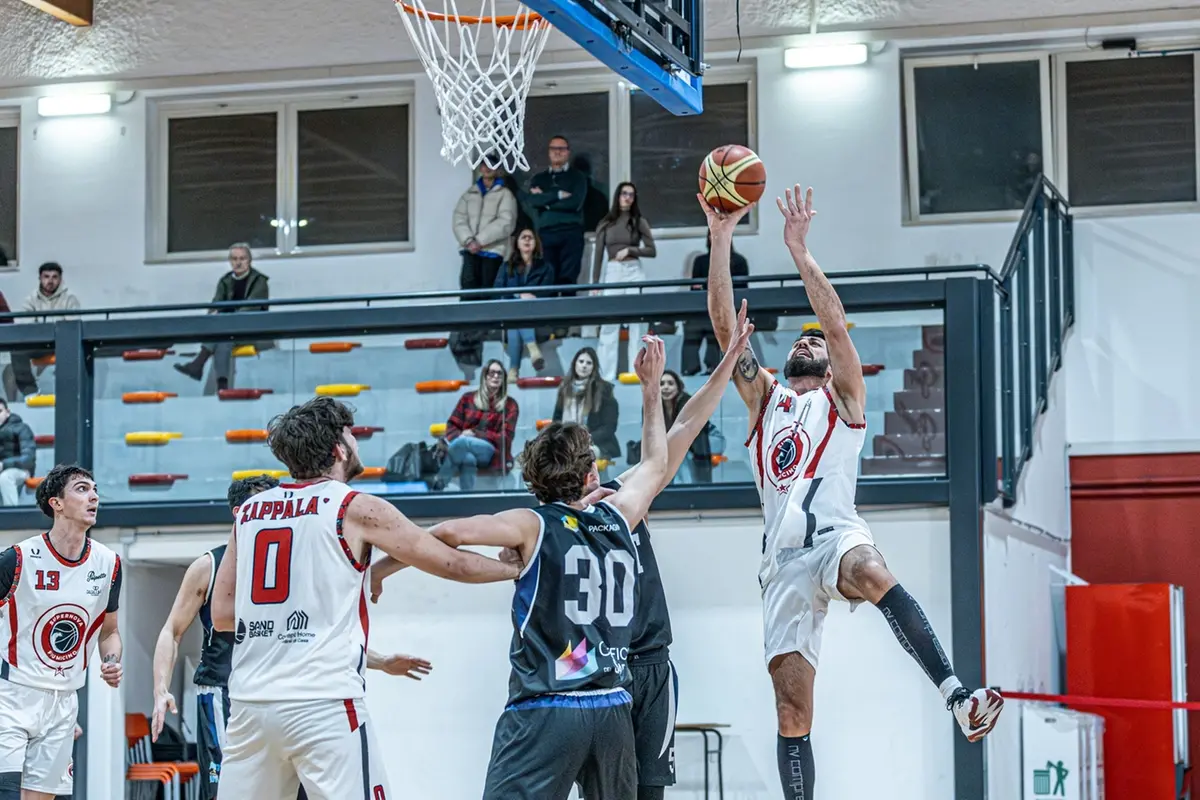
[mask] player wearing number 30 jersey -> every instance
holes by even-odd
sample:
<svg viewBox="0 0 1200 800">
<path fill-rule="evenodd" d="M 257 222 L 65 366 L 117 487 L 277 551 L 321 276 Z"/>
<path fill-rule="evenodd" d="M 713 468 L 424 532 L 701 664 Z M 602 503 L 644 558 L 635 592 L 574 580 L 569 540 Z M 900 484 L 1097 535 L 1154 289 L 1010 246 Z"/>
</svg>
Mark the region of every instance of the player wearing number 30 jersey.
<svg viewBox="0 0 1200 800">
<path fill-rule="evenodd" d="M 320 396 L 271 421 L 268 441 L 275 456 L 287 466 L 294 480 L 255 496 L 242 505 L 212 592 L 212 619 L 216 630 L 233 630 L 235 641 L 229 685 L 231 706 L 219 792 L 222 800 L 294 797 L 302 784 L 310 800 L 382 800 L 391 795 L 364 702 L 368 628 L 366 587 L 372 547 L 430 573 L 462 582 L 484 582 L 515 579 L 518 569 L 495 560 L 450 548 L 408 520 L 388 502 L 353 491 L 346 483 L 362 472 L 350 409 L 335 400 Z"/>
</svg>

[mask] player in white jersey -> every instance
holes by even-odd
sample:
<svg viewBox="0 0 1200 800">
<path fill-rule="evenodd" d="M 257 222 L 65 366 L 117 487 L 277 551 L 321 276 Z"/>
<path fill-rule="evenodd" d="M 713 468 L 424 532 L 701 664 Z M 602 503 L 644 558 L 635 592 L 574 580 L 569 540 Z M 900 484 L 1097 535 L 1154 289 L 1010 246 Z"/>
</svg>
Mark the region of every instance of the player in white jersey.
<svg viewBox="0 0 1200 800">
<path fill-rule="evenodd" d="M 222 800 L 292 800 L 302 784 L 310 800 L 386 800 L 390 793 L 364 702 L 368 631 L 367 590 L 372 548 L 438 576 L 469 583 L 516 580 L 520 568 L 445 545 L 380 498 L 356 492 L 345 484 L 362 472 L 350 409 L 332 398 L 318 397 L 272 420 L 268 442 L 274 455 L 287 466 L 294 480 L 250 498 L 241 508 L 212 590 L 212 616 L 215 629 L 236 631 L 229 687 L 231 709 L 219 789 Z"/>
<path fill-rule="evenodd" d="M 36 490 L 38 506 L 54 521 L 50 531 L 27 539 L 0 553 L 0 697 L 0 800 L 50 800 L 57 794 L 71 793 L 71 757 L 77 714 L 77 690 L 84 685 L 92 646 L 98 641 L 102 679 L 115 688 L 120 683 L 122 646 L 117 620 L 121 580 L 120 558 L 110 549 L 87 536 L 95 522 L 99 499 L 91 473 L 77 466 L 59 465 L 52 469 Z"/>
<path fill-rule="evenodd" d="M 813 800 L 814 767 L 810 737 L 814 682 L 823 623 L 830 599 L 858 604 L 867 600 L 880 609 L 900 643 L 938 687 L 967 739 L 976 742 L 993 729 L 1004 701 L 993 689 L 968 690 L 961 685 L 921 608 L 890 572 L 855 507 L 859 454 L 865 439 L 865 387 L 860 359 L 850 337 L 841 300 L 807 248 L 807 237 L 812 217 L 812 189 L 802 196 L 798 185 L 777 202 L 784 219 L 784 238 L 821 327 L 819 332 L 805 332 L 794 342 L 784 368 L 785 386 L 759 365 L 750 347 L 741 355 L 734 383 L 752 415 L 748 445 L 765 518 L 760 576 L 763 600 L 765 657 L 775 690 L 778 730 L 777 761 L 786 800 Z M 749 206 L 731 214 L 719 213 L 699 197 L 709 222 L 712 245 L 707 304 L 718 340 L 726 346 L 734 331 L 733 292 L 729 261 L 734 228 Z"/>
</svg>

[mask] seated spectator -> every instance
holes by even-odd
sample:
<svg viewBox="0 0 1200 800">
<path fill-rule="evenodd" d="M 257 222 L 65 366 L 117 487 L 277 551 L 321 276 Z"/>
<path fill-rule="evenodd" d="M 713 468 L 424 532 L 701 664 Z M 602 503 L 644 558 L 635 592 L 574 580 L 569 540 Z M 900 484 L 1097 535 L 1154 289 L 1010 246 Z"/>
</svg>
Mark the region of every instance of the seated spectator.
<svg viewBox="0 0 1200 800">
<path fill-rule="evenodd" d="M 712 479 L 712 456 L 723 454 L 725 449 L 725 437 L 710 419 L 705 428 L 693 441 L 689 449 L 689 458 L 685 459 L 672 479 L 672 483 L 710 483 Z M 682 378 L 673 370 L 665 370 L 660 381 L 660 393 L 666 427 L 669 429 L 692 396 L 686 391 Z M 628 463 L 632 466 L 640 461 L 641 441 L 629 443 Z"/>
<path fill-rule="evenodd" d="M 707 343 L 704 355 L 704 371 L 706 375 L 712 373 L 721 360 L 722 353 L 710 321 L 706 314 L 703 318 L 687 321 L 684 326 L 684 335 L 681 354 L 681 370 L 684 376 L 696 375 L 701 371 L 700 360 L 700 347 L 702 343 Z M 710 265 L 711 251 L 711 235 L 706 240 L 706 251 L 695 256 L 692 262 L 688 277 L 699 281 L 690 286 L 692 291 L 706 291 Z M 736 281 L 737 277 L 747 277 L 749 273 L 748 261 L 741 254 L 731 250 L 730 273 L 734 280 L 735 287 L 748 285 L 746 281 Z"/>
<path fill-rule="evenodd" d="M 517 289 L 535 286 L 553 285 L 554 275 L 542 258 L 541 244 L 534 230 L 526 228 L 517 236 L 516 247 L 513 253 L 496 276 L 495 287 Z M 546 365 L 532 328 L 507 330 L 507 352 L 509 360 L 508 381 L 513 384 L 518 378 L 523 348 L 528 350 L 534 370 L 540 371 Z M 507 295 L 508 299 L 536 299 L 538 295 L 528 292 L 519 292 L 515 295 Z"/>
<path fill-rule="evenodd" d="M 229 262 L 232 270 L 219 279 L 212 302 L 221 302 L 247 300 L 269 300 L 269 277 L 252 267 L 252 253 L 248 244 L 238 242 L 229 248 Z M 233 372 L 233 351 L 237 345 L 232 342 L 220 342 L 211 344 L 203 344 L 197 356 L 190 362 L 173 365 L 177 371 L 197 381 L 202 379 L 204 366 L 210 357 L 215 357 L 213 367 L 217 390 L 229 389 Z M 209 313 L 230 313 L 236 311 L 267 311 L 269 306 L 243 306 L 236 308 L 211 309 Z"/>
<path fill-rule="evenodd" d="M 63 282 L 63 269 L 57 262 L 45 262 L 39 268 L 39 288 L 26 298 L 20 310 L 24 312 L 38 312 L 76 310 L 80 308 L 80 301 L 67 288 Z M 32 358 L 42 353 L 14 352 L 12 356 L 13 376 L 17 390 L 24 395 L 38 394 L 39 388 L 32 369 Z M 23 321 L 36 322 L 54 322 L 71 317 L 65 316 L 33 317 L 23 318 Z"/>
<path fill-rule="evenodd" d="M 511 449 L 519 413 L 518 403 L 507 394 L 507 376 L 503 364 L 493 358 L 486 363 L 481 373 L 478 389 L 464 393 L 447 422 L 447 430 L 441 444 L 446 450 L 445 458 L 432 486 L 435 491 L 441 491 L 457 472 L 458 476 L 461 491 L 473 491 L 477 472 L 480 467 L 498 472 L 507 472 L 513 464 Z"/>
<path fill-rule="evenodd" d="M 589 429 L 597 458 L 618 459 L 621 451 L 616 435 L 620 410 L 614 396 L 613 385 L 600 377 L 597 370 L 598 360 L 596 352 L 592 347 L 583 347 L 576 353 L 569 371 L 559 388 L 553 418 L 553 422 L 574 422 L 582 424 Z"/>
<path fill-rule="evenodd" d="M 18 505 L 21 487 L 35 469 L 36 449 L 33 431 L 18 415 L 12 413 L 4 400 L 0 398 L 0 503 L 5 506 L 13 506 Z"/>
<path fill-rule="evenodd" d="M 491 288 L 495 283 L 497 274 L 509 253 L 512 233 L 516 225 L 517 207 L 516 197 L 506 185 L 505 177 L 485 162 L 480 164 L 478 179 L 460 196 L 453 215 L 453 232 L 461 248 L 462 262 L 459 285 L 463 290 Z"/>
</svg>

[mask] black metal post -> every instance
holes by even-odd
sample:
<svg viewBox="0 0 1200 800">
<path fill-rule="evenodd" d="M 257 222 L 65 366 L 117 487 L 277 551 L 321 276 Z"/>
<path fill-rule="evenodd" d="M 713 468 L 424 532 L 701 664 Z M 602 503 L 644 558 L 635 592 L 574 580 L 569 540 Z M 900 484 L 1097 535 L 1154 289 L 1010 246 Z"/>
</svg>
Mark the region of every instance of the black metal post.
<svg viewBox="0 0 1200 800">
<path fill-rule="evenodd" d="M 1031 335 L 1030 330 L 1031 316 L 1030 261 L 1028 255 L 1028 238 L 1022 244 L 1022 256 L 1013 278 L 1017 319 L 1017 332 L 1019 355 L 1016 366 L 1019 370 L 1017 400 L 1020 419 L 1020 448 L 1017 461 L 1014 465 L 1014 470 L 1019 473 L 1022 465 L 1030 458 L 1034 402 L 1031 375 L 1033 364 L 1031 356 Z M 1014 495 L 1017 487 L 1013 485 Z"/>
<path fill-rule="evenodd" d="M 74 463 L 88 469 L 92 468 L 92 456 L 93 372 L 90 348 L 84 344 L 82 323 L 76 320 L 58 322 L 55 326 L 55 464 Z M 78 692 L 78 716 L 84 733 L 74 742 L 73 751 L 74 799 L 87 800 L 88 759 L 87 755 L 89 726 L 87 722 L 89 688 L 86 683 Z"/>
<path fill-rule="evenodd" d="M 997 468 L 997 458 L 998 442 L 1001 429 L 997 422 L 998 418 L 999 393 L 997 383 L 996 322 L 997 316 L 994 284 L 990 281 L 982 281 L 979 291 L 980 371 L 980 458 L 981 500 L 984 504 L 990 502 L 997 496 L 1000 477 Z"/>
<path fill-rule="evenodd" d="M 1015 499 L 1015 448 L 1014 443 L 1015 427 L 1014 367 L 1015 353 L 1013 342 L 1013 296 L 1015 289 L 1015 273 L 1006 283 L 1001 299 L 1000 318 L 1000 362 L 1001 372 L 1000 381 L 1001 405 L 999 425 L 1001 440 L 1002 489 L 1006 503 L 1011 504 Z"/>
<path fill-rule="evenodd" d="M 991 286 L 976 280 L 952 278 L 947 281 L 945 316 L 945 367 L 947 376 L 953 376 L 946 382 L 948 476 L 951 489 L 949 507 L 953 661 L 957 676 L 969 687 L 984 686 L 983 587 L 981 437 L 993 433 L 983 430 L 981 387 L 985 379 L 981 350 L 991 331 L 985 336 L 980 309 L 983 302 L 991 302 Z M 979 800 L 986 796 L 986 748 L 954 735 L 954 800 Z"/>
<path fill-rule="evenodd" d="M 1062 249 L 1063 253 L 1064 303 L 1064 330 L 1070 327 L 1074 322 L 1075 296 L 1074 288 L 1075 282 L 1073 234 L 1073 217 L 1068 208 L 1065 214 L 1064 220 Z"/>
<path fill-rule="evenodd" d="M 1048 210 L 1049 228 L 1049 289 L 1050 293 L 1049 308 L 1050 323 L 1049 327 L 1050 345 L 1050 373 L 1056 372 L 1061 365 L 1064 316 L 1062 305 L 1062 287 L 1064 260 L 1061 244 L 1061 230 L 1064 220 L 1059 201 L 1052 197 L 1049 202 Z"/>
<path fill-rule="evenodd" d="M 1033 231 L 1033 246 L 1034 252 L 1032 276 L 1032 292 L 1034 320 L 1033 338 L 1035 354 L 1034 364 L 1036 393 L 1035 406 L 1035 416 L 1041 413 L 1046 402 L 1048 377 L 1047 364 L 1048 338 L 1047 322 L 1046 253 L 1046 195 L 1042 194 L 1039 198 Z"/>
</svg>

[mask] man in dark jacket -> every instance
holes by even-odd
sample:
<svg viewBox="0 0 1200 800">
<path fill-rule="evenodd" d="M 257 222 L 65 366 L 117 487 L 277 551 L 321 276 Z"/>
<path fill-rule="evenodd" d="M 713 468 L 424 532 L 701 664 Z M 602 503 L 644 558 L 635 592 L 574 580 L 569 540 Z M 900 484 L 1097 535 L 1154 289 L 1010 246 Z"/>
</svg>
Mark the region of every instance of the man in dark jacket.
<svg viewBox="0 0 1200 800">
<path fill-rule="evenodd" d="M 0 398 L 0 502 L 5 506 L 14 506 L 18 504 L 21 487 L 35 469 L 35 443 L 33 431 L 18 415 L 11 413 L 6 402 Z"/>
<path fill-rule="evenodd" d="M 248 244 L 238 243 L 229 248 L 229 260 L 231 271 L 222 276 L 217 285 L 212 302 L 218 302 L 269 299 L 268 276 L 252 268 L 252 253 Z M 173 365 L 177 371 L 197 381 L 202 380 L 204 364 L 215 355 L 213 369 L 217 390 L 229 388 L 233 370 L 233 351 L 236 345 L 231 342 L 220 342 L 212 344 L 204 344 L 195 358 L 190 362 Z M 242 311 L 267 311 L 269 306 L 248 305 L 239 307 L 212 309 L 209 313 L 228 313 Z"/>
<path fill-rule="evenodd" d="M 526 200 L 537 213 L 537 232 L 542 244 L 544 260 L 553 268 L 556 285 L 570 285 L 578 282 L 584 249 L 584 209 L 589 186 L 588 176 L 570 166 L 570 148 L 568 140 L 561 135 L 551 138 L 549 145 L 550 168 L 531 177 Z"/>
</svg>

